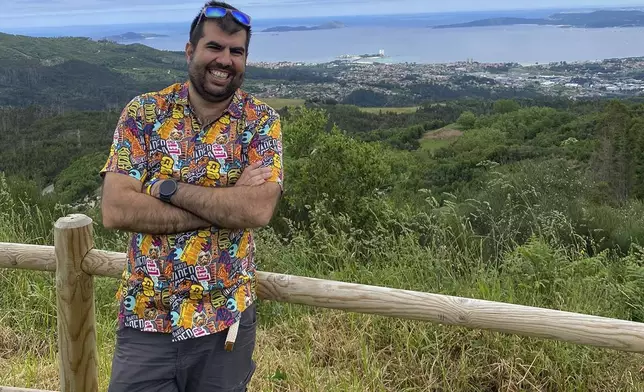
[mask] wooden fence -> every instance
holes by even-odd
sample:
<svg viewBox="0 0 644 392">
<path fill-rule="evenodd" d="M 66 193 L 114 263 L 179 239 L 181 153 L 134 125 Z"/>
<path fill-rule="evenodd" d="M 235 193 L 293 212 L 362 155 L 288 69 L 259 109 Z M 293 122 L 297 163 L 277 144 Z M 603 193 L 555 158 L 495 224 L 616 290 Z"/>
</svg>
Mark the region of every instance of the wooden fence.
<svg viewBox="0 0 644 392">
<path fill-rule="evenodd" d="M 532 307 L 381 287 L 270 273 L 258 271 L 258 295 L 261 300 L 269 300 L 356 312 L 430 322 L 568 342 L 578 344 L 631 352 L 644 353 L 644 324 L 621 320 Z M 76 214 L 58 219 L 54 227 L 54 246 L 0 243 L 0 267 L 55 272 L 57 307 L 58 353 L 60 367 L 60 390 L 64 392 L 98 392 L 98 381 L 93 276 L 120 278 L 125 265 L 125 254 L 94 249 L 92 220 L 84 215 Z M 22 392 L 35 390 L 0 386 L 0 392 Z"/>
</svg>

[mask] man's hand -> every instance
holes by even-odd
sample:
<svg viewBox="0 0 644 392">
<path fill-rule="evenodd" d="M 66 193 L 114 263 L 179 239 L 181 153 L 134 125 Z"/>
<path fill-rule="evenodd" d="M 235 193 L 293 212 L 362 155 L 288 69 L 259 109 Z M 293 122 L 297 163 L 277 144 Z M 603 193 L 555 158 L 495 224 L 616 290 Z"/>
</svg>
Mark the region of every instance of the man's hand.
<svg viewBox="0 0 644 392">
<path fill-rule="evenodd" d="M 151 234 L 172 234 L 195 230 L 205 229 L 211 226 L 210 223 L 189 212 L 150 197 L 142 192 L 140 181 L 126 175 L 108 172 L 105 176 L 101 205 L 103 223 L 106 228 L 124 230 L 132 232 L 141 232 Z"/>
<path fill-rule="evenodd" d="M 240 178 L 235 184 L 235 186 L 258 186 L 264 184 L 268 178 L 270 178 L 272 171 L 270 167 L 261 167 L 262 163 L 261 161 L 248 166 L 243 172 Z M 159 199 L 161 181 L 158 181 L 151 187 L 150 192 L 151 196 Z"/>
<path fill-rule="evenodd" d="M 269 177 L 270 179 L 272 170 L 270 167 L 261 167 L 262 163 L 263 162 L 259 161 L 247 167 L 243 172 L 241 176 L 237 182 L 236 182 L 235 186 L 256 186 L 264 184 Z"/>
</svg>

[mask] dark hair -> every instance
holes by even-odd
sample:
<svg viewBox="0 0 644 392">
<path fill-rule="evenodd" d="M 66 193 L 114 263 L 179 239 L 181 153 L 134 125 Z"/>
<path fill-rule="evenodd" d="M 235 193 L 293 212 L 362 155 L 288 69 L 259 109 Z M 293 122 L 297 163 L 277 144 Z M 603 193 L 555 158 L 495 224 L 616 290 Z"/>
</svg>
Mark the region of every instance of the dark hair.
<svg viewBox="0 0 644 392">
<path fill-rule="evenodd" d="M 216 1 L 207 2 L 194 19 L 191 25 L 190 34 L 190 42 L 193 46 L 197 46 L 198 42 L 203 36 L 203 26 L 206 21 L 210 21 L 216 23 L 224 31 L 230 34 L 233 34 L 245 29 L 247 33 L 246 46 L 246 50 L 248 50 L 251 34 L 251 28 L 238 23 L 230 13 L 222 18 L 214 18 L 210 19 L 205 17 L 200 19 L 203 8 L 210 6 L 221 7 L 233 10 L 238 10 L 238 9 L 224 2 Z"/>
</svg>

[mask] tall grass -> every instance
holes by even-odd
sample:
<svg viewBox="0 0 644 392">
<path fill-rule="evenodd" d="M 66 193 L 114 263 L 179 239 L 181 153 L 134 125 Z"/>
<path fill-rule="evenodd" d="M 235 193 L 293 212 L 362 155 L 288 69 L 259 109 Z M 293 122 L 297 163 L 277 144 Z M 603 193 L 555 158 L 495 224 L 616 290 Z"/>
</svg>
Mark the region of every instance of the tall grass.
<svg viewBox="0 0 644 392">
<path fill-rule="evenodd" d="M 392 208 L 385 200 L 373 200 L 373 221 L 367 229 L 355 227 L 348 215 L 333 212 L 332 205 L 323 200 L 310 208 L 311 227 L 306 232 L 287 221 L 284 226 L 293 228 L 286 236 L 268 227 L 258 233 L 258 263 L 262 270 L 551 308 L 630 320 L 643 319 L 644 271 L 642 249 L 634 244 L 622 253 L 606 250 L 589 255 L 584 246 L 570 246 L 569 240 L 578 234 L 565 213 L 554 230 L 546 230 L 556 213 L 538 208 L 538 203 L 525 202 L 516 208 L 524 219 L 532 216 L 530 236 L 509 235 L 514 228 L 521 227 L 494 207 L 504 204 L 502 200 L 455 200 L 440 205 L 428 192 L 425 210 Z M 504 334 L 272 302 L 261 302 L 259 308 L 260 325 L 256 355 L 258 369 L 250 390 L 265 391 L 643 391 L 642 357 L 638 355 Z M 0 270 L 0 384 L 31 388 L 57 389 L 56 320 L 53 275 L 48 273 Z M 22 203 L 0 175 L 0 241 L 52 244 L 51 227 L 57 217 L 67 212 L 61 207 L 39 209 L 32 199 Z M 114 341 L 116 280 L 96 278 L 96 300 L 100 387 L 106 390 Z M 96 241 L 99 248 L 123 251 L 125 235 L 102 231 L 96 210 L 84 211 L 96 220 Z M 495 227 L 496 235 L 482 236 L 479 227 Z"/>
</svg>

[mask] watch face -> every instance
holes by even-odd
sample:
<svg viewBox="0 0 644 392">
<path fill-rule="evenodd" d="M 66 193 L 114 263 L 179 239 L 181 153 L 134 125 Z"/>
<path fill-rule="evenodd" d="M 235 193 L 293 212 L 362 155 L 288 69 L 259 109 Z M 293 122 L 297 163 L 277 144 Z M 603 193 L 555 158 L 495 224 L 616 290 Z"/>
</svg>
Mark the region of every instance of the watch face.
<svg viewBox="0 0 644 392">
<path fill-rule="evenodd" d="M 176 182 L 171 180 L 167 181 L 163 181 L 160 185 L 160 192 L 161 196 L 163 196 L 168 197 L 173 195 L 176 190 L 177 186 Z"/>
</svg>

